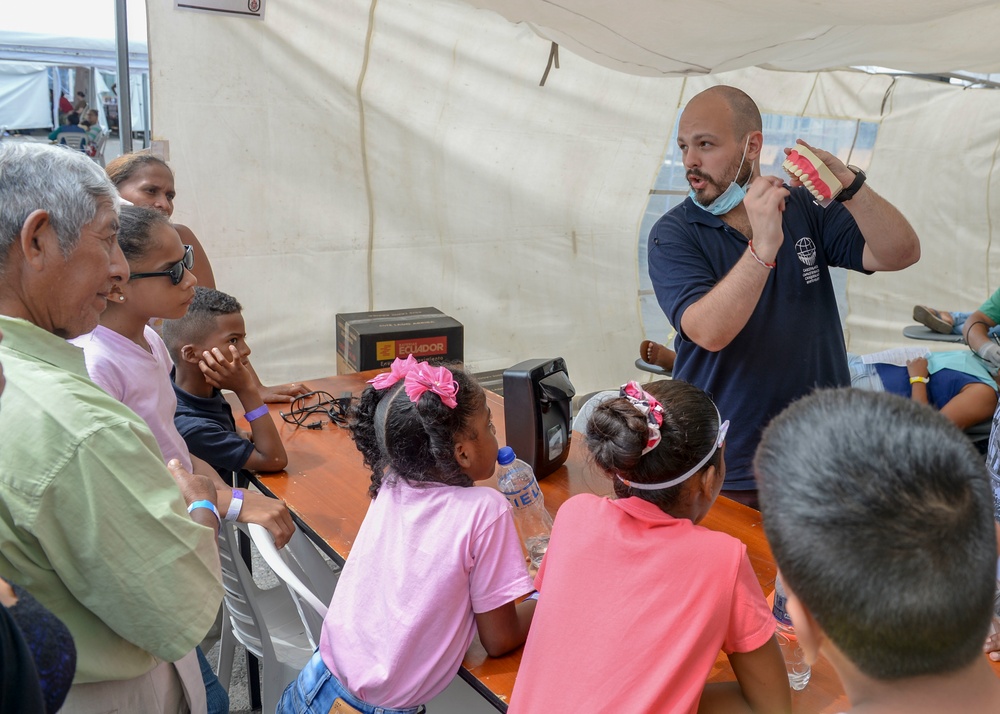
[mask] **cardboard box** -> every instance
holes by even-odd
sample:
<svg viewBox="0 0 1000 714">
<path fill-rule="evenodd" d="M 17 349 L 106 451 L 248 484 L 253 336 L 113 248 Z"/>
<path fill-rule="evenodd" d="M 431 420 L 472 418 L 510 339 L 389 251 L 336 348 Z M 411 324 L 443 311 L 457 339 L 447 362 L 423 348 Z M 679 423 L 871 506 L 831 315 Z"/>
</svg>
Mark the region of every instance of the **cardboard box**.
<svg viewBox="0 0 1000 714">
<path fill-rule="evenodd" d="M 438 358 L 461 362 L 464 358 L 464 329 L 462 324 L 433 307 L 353 313 L 337 313 L 336 318 L 337 342 L 337 374 L 346 374 L 373 369 L 387 368 L 396 357 L 405 358 L 409 353 L 420 359 Z"/>
</svg>

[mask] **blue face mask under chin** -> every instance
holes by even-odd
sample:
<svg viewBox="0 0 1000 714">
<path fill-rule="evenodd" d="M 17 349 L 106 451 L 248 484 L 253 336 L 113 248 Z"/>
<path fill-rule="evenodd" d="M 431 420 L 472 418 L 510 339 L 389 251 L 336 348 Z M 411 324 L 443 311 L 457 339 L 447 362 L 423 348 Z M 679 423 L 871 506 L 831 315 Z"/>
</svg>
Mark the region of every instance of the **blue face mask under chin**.
<svg viewBox="0 0 1000 714">
<path fill-rule="evenodd" d="M 734 179 L 724 192 L 707 206 L 701 204 L 697 199 L 693 188 L 689 189 L 689 196 L 696 206 L 716 216 L 724 215 L 741 203 L 746 195 L 746 187 L 750 184 L 750 177 L 744 185 L 739 185 Z M 735 176 L 738 177 L 747 153 L 749 141 L 748 137 L 740 163 Z"/>
</svg>

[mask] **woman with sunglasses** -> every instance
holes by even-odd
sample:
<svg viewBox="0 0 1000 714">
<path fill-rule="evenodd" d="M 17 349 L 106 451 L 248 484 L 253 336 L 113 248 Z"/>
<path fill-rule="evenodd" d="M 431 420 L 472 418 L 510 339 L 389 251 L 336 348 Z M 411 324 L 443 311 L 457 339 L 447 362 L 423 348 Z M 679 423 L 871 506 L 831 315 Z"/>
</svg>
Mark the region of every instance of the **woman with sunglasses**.
<svg viewBox="0 0 1000 714">
<path fill-rule="evenodd" d="M 699 526 L 718 496 L 723 483 L 725 438 L 729 426 L 705 392 L 683 381 L 658 381 L 642 387 L 631 381 L 615 396 L 597 406 L 586 424 L 586 443 L 596 465 L 613 484 L 615 499 L 582 493 L 567 500 L 557 513 L 549 547 L 535 580 L 539 596 L 510 703 L 510 714 L 559 711 L 684 712 L 788 712 L 791 702 L 784 661 L 774 636 L 775 624 L 742 542 L 729 535 Z M 727 653 L 738 682 L 705 685 L 721 649 Z"/>
<path fill-rule="evenodd" d="M 178 232 L 163 214 L 151 209 L 134 206 L 122 206 L 118 240 L 130 268 L 129 282 L 113 287 L 106 311 L 100 317 L 100 325 L 93 335 L 103 335 L 112 331 L 146 353 L 155 355 L 161 348 L 166 355 L 162 340 L 148 325 L 153 318 L 175 319 L 185 315 L 195 293 L 194 288 L 199 282 L 193 273 L 194 257 L 192 246 L 183 244 Z M 168 357 L 163 367 L 169 373 L 170 362 Z"/>
</svg>

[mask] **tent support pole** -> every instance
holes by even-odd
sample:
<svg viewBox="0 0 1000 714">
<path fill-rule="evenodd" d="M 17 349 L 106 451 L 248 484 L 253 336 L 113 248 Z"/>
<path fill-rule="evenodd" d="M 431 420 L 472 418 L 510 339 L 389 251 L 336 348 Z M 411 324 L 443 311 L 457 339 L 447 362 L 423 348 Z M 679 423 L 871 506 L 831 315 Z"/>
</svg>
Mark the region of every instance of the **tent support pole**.
<svg viewBox="0 0 1000 714">
<path fill-rule="evenodd" d="M 130 93 L 130 81 L 128 55 L 128 42 L 126 4 L 126 0 L 115 0 L 117 60 L 118 80 L 119 136 L 121 144 L 121 150 L 123 154 L 132 152 L 132 131 Z"/>
</svg>

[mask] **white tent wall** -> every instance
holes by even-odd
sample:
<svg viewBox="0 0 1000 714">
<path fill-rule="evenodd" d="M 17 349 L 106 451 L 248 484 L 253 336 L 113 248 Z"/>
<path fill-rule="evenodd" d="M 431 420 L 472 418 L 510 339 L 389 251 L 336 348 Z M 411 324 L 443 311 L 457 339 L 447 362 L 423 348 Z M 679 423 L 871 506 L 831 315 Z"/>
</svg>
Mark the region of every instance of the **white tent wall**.
<svg viewBox="0 0 1000 714">
<path fill-rule="evenodd" d="M 1000 219 L 998 196 L 997 140 L 1000 135 L 1000 92 L 992 90 L 962 90 L 949 85 L 901 79 L 891 91 L 871 166 L 872 183 L 910 219 L 921 238 L 922 257 L 918 264 L 900 273 L 883 275 L 878 281 L 851 274 L 848 286 L 852 312 L 848 322 L 849 345 L 857 352 L 880 349 L 889 341 L 899 342 L 900 329 L 910 322 L 910 307 L 916 303 L 927 303 L 950 309 L 975 310 L 998 285 L 996 269 L 1000 265 L 991 226 Z"/>
<path fill-rule="evenodd" d="M 115 70 L 117 50 L 115 32 L 116 2 L 108 1 L 87 4 L 60 2 L 53 3 L 6 2 L 3 6 L 3 21 L 0 25 L 0 60 L 36 62 L 67 67 L 81 66 Z M 129 63 L 133 70 L 144 71 L 147 67 L 145 27 L 146 17 L 144 0 L 126 0 L 128 21 L 129 49 Z"/>
<path fill-rule="evenodd" d="M 682 103 L 706 85 L 722 81 L 747 88 L 766 112 L 881 121 L 869 173 L 873 187 L 901 208 L 924 238 L 922 263 L 901 274 L 849 279 L 847 332 L 853 351 L 877 350 L 896 342 L 914 301 L 973 308 L 987 295 L 988 225 L 997 212 L 995 180 L 989 212 L 986 199 L 1000 124 L 1000 91 L 960 91 L 947 85 L 845 72 L 817 74 L 743 70 L 714 77 L 660 79 L 621 74 L 562 51 L 560 67 L 539 87 L 550 43 L 490 12 L 448 2 L 290 0 L 268 4 L 264 22 L 174 10 L 166 0 L 148 5 L 154 139 L 168 139 L 179 190 L 175 218 L 194 227 L 212 257 L 219 286 L 243 301 L 256 368 L 267 382 L 331 374 L 335 358 L 334 313 L 434 305 L 466 324 L 466 361 L 475 370 L 501 368 L 530 357 L 564 356 L 578 390 L 591 391 L 635 376 L 632 360 L 643 333 L 638 306 L 637 232 L 647 198 Z"/>
<path fill-rule="evenodd" d="M 662 107 L 677 105 L 677 87 L 658 87 L 656 101 L 636 102 L 648 82 L 599 69 L 572 56 L 544 89 L 537 86 L 549 46 L 503 23 L 441 3 L 429 14 L 427 4 L 380 4 L 373 54 L 380 62 L 370 65 L 365 91 L 366 116 L 370 117 L 368 147 L 376 212 L 375 286 L 379 304 L 387 307 L 437 301 L 466 325 L 467 359 L 478 369 L 502 368 L 527 357 L 566 356 L 573 378 L 592 385 L 617 364 L 628 364 L 639 328 L 636 295 L 635 229 L 665 140 L 662 132 L 649 133 L 650 126 L 669 127 L 673 114 Z"/>
<path fill-rule="evenodd" d="M 910 0 L 840 0 L 835 4 L 794 0 L 704 0 L 696 4 L 686 0 L 631 0 L 627 4 L 592 0 L 467 0 L 470 4 L 496 10 L 513 22 L 524 22 L 545 37 L 591 61 L 629 73 L 657 76 L 718 73 L 753 66 L 808 72 L 840 67 L 874 65 L 924 73 L 937 73 L 961 70 L 986 73 L 1000 71 L 1000 58 L 995 48 L 1000 19 L 1000 3 L 977 0 L 940 0 L 917 2 Z"/>
<path fill-rule="evenodd" d="M 52 122 L 48 75 L 48 67 L 42 64 L 22 62 L 0 62 L 0 120 L 0 128 L 34 128 L 50 126 Z"/>
<path fill-rule="evenodd" d="M 170 140 L 170 160 L 177 174 L 177 219 L 194 227 L 212 256 L 219 285 L 243 301 L 257 368 L 268 381 L 332 373 L 335 359 L 334 314 L 369 309 L 368 249 L 371 224 L 373 309 L 435 305 L 465 324 L 467 361 L 473 369 L 501 368 L 530 357 L 565 356 L 577 386 L 587 390 L 619 379 L 642 333 L 637 306 L 636 230 L 672 125 L 682 84 L 623 75 L 568 55 L 544 88 L 538 86 L 550 45 L 492 13 L 450 3 L 379 2 L 362 91 L 366 142 L 360 146 L 360 116 L 355 91 L 364 56 L 369 5 L 353 1 L 331 6 L 302 0 L 268 5 L 266 23 L 180 12 L 159 3 L 149 5 L 154 138 Z M 373 223 L 369 222 L 364 162 L 368 167 Z"/>
</svg>

